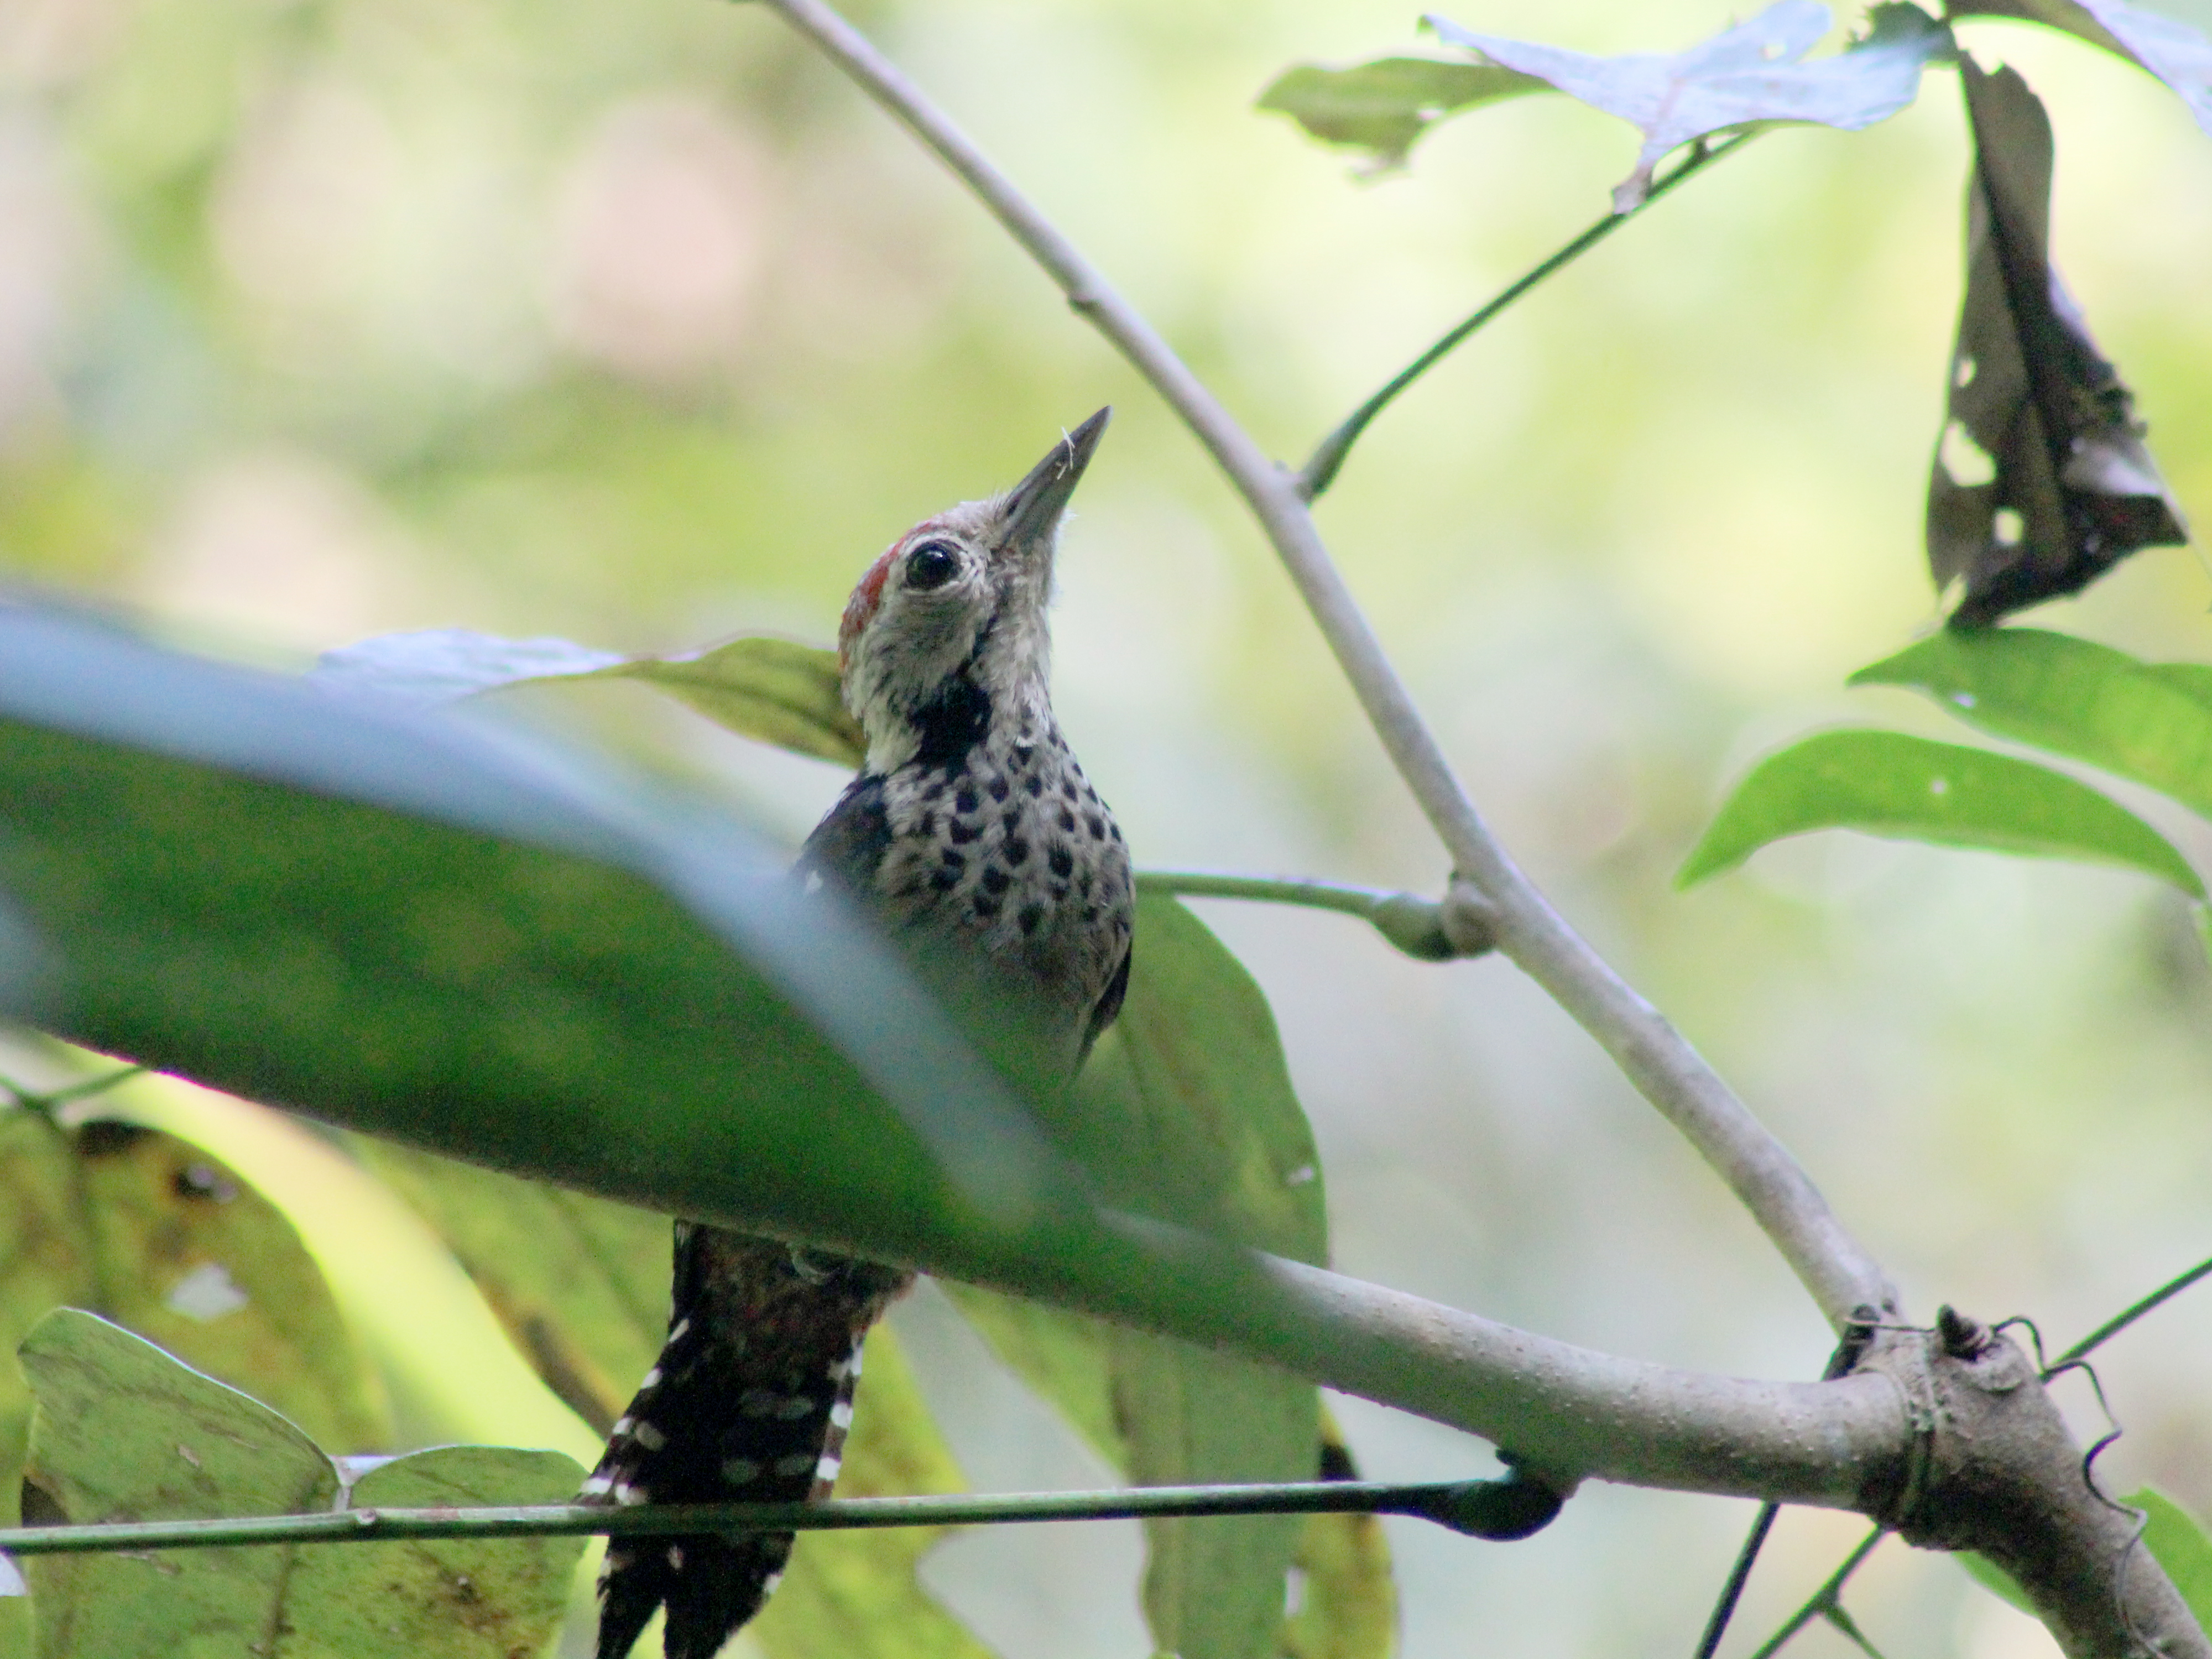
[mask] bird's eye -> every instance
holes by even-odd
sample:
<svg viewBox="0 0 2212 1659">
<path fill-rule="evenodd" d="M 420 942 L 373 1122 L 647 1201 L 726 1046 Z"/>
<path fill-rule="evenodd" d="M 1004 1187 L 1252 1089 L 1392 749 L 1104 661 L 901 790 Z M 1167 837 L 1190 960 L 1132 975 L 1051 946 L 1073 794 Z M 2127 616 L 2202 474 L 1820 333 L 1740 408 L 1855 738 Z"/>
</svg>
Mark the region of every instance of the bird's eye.
<svg viewBox="0 0 2212 1659">
<path fill-rule="evenodd" d="M 910 589 L 927 591 L 942 586 L 956 574 L 960 566 L 957 550 L 949 543 L 931 540 L 918 546 L 907 554 L 904 568 L 904 585 Z"/>
</svg>

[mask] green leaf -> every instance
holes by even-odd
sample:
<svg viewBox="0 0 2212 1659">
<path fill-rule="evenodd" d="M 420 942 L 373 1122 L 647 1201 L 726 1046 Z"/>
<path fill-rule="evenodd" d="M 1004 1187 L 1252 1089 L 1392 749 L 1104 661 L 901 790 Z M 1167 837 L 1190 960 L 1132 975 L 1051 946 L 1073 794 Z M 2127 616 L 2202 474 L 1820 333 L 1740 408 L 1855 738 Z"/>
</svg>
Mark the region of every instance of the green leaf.
<svg viewBox="0 0 2212 1659">
<path fill-rule="evenodd" d="M 1895 3 L 1872 8 L 1870 34 L 1833 56 L 1806 62 L 1806 55 L 1829 28 L 1828 9 L 1813 0 L 1778 0 L 1749 20 L 1673 55 L 1642 53 L 1606 58 L 1477 33 L 1433 15 L 1425 20 L 1447 43 L 1474 51 L 1481 60 L 1535 76 L 1580 101 L 1629 121 L 1646 136 L 1633 172 L 1614 191 L 1615 211 L 1626 212 L 1642 204 L 1659 160 L 1680 146 L 1723 130 L 1781 122 L 1811 122 L 1855 131 L 1887 118 L 1914 100 L 1924 66 L 1954 52 L 1948 30 L 1916 6 Z"/>
<path fill-rule="evenodd" d="M 338 1497 L 339 1480 L 328 1458 L 292 1424 L 245 1395 L 183 1366 L 150 1344 L 87 1313 L 62 1309 L 39 1323 L 21 1348 L 21 1361 L 36 1399 L 24 1485 L 25 1521 L 76 1522 L 326 1510 Z M 178 1650 L 181 1632 L 242 1652 L 248 1642 L 261 1642 L 290 1609 L 286 1588 L 302 1550 L 289 1545 L 234 1549 L 36 1557 L 26 1561 L 40 1659 L 167 1659 Z"/>
<path fill-rule="evenodd" d="M 1060 1135 L 1104 1185 L 1110 1200 L 1309 1261 L 1326 1259 L 1326 1216 L 1311 1132 L 1295 1096 L 1266 998 L 1233 957 L 1178 901 L 1158 893 L 1140 895 L 1128 998 L 1056 1123 Z M 1318 1444 L 1319 1398 L 1312 1385 L 1193 1346 L 954 1286 L 953 1299 L 1011 1367 L 1135 1485 L 1313 1479 Z M 1285 1575 L 1304 1533 L 1295 1517 L 1149 1522 L 1144 1603 L 1158 1649 L 1191 1659 L 1246 1659 L 1275 1653 L 1284 1640 Z"/>
<path fill-rule="evenodd" d="M 363 1142 L 362 1153 L 449 1243 L 520 1348 L 552 1389 L 604 1434 L 661 1347 L 667 1323 L 671 1224 L 665 1216 L 486 1171 L 417 1152 Z M 947 1529 L 902 1529 L 802 1535 L 778 1590 L 751 1631 L 774 1659 L 972 1659 L 986 1651 L 919 1581 L 916 1565 Z M 866 1364 L 836 1486 L 839 1497 L 964 1491 L 964 1481 L 913 1382 L 892 1332 L 881 1326 L 868 1339 Z"/>
<path fill-rule="evenodd" d="M 2212 1630 L 2212 1540 L 2195 1517 L 2157 1490 L 2146 1487 L 2130 1495 L 2123 1501 L 2146 1512 L 2148 1518 L 2142 1540 L 2167 1574 L 2200 1626 Z"/>
<path fill-rule="evenodd" d="M 583 1539 L 528 1539 L 486 1542 L 445 1540 L 316 1547 L 282 1544 L 228 1549 L 38 1557 L 27 1563 L 40 1659 L 166 1659 L 185 1643 L 283 1659 L 341 1654 L 348 1659 L 505 1659 L 542 1648 L 564 1613 Z M 87 1313 L 64 1309 L 40 1323 L 21 1351 L 38 1403 L 26 1476 L 26 1506 L 45 1519 L 73 1522 L 310 1512 L 331 1509 L 341 1494 L 337 1469 L 295 1426 L 259 1403 L 180 1364 L 149 1343 Z M 356 1506 L 423 1507 L 560 1502 L 574 1492 L 584 1471 L 561 1453 L 464 1446 L 438 1449 L 380 1463 L 352 1488 Z"/>
<path fill-rule="evenodd" d="M 600 775 L 573 756 L 483 724 L 404 712 L 277 677 L 196 660 L 53 614 L 0 605 L 0 909 L 21 917 L 35 951 L 0 951 L 36 1022 L 87 1045 L 364 1130 L 595 1188 L 885 1258 L 1002 1268 L 1010 1257 L 1050 1262 L 1062 1274 L 1127 1257 L 1039 1126 L 857 916 L 784 880 L 761 850 L 705 805 Z"/>
<path fill-rule="evenodd" d="M 1525 93 L 1549 89 L 1547 82 L 1498 65 L 1396 57 L 1342 68 L 1300 64 L 1285 71 L 1260 95 L 1256 108 L 1288 114 L 1310 135 L 1325 142 L 1368 150 L 1377 167 L 1401 166 L 1412 145 L 1435 123 L 1455 113 Z"/>
<path fill-rule="evenodd" d="M 450 1247 L 520 1352 L 553 1392 L 603 1436 L 607 1432 L 663 1344 L 668 1317 L 671 1242 L 668 1216 L 486 1170 L 425 1152 L 363 1139 L 356 1146 L 363 1162 L 392 1186 Z"/>
<path fill-rule="evenodd" d="M 989 1650 L 924 1588 L 916 1573 L 921 1559 L 954 1529 L 944 1528 L 902 1528 L 842 1533 L 815 1532 L 800 1534 L 783 1580 L 750 1632 L 771 1659 L 988 1659 Z M 841 1498 L 964 1492 L 965 1480 L 933 1423 L 891 1329 L 880 1324 L 867 1337 L 863 1377 L 837 1482 Z"/>
<path fill-rule="evenodd" d="M 1852 730 L 1817 734 L 1762 761 L 1737 787 L 1677 873 L 1676 886 L 1686 888 L 1733 866 L 1775 840 L 1818 829 L 1841 828 L 1948 846 L 2111 863 L 2146 872 L 2202 898 L 2203 887 L 2180 854 L 2142 821 L 2088 787 L 2034 763 L 2005 756 L 1881 731 Z"/>
<path fill-rule="evenodd" d="M 2150 665 L 2113 648 L 2064 635 L 2020 627 L 1986 630 L 1944 630 L 1850 677 L 1850 684 L 1904 684 L 1922 690 L 1958 718 L 1990 733 L 2078 759 L 2156 789 L 2203 816 L 2212 818 L 2212 703 L 2205 696 L 2206 671 L 2197 665 Z"/>
<path fill-rule="evenodd" d="M 2199 1625 L 2212 1630 L 2212 1540 L 2193 1516 L 2155 1489 L 2145 1487 L 2121 1499 L 2124 1504 L 2145 1510 L 2147 1520 L 2141 1540 L 2166 1573 Z M 2014 1579 L 1996 1563 L 1976 1553 L 1960 1553 L 1954 1558 L 1975 1582 L 2025 1613 L 2036 1615 L 2036 1608 Z"/>
<path fill-rule="evenodd" d="M 1974 1552 L 1958 1552 L 1952 1558 L 1976 1583 L 2031 1617 L 2039 1617 L 2033 1603 L 2010 1575 L 1986 1557 Z"/>
<path fill-rule="evenodd" d="M 631 678 L 655 685 L 727 729 L 806 755 L 857 767 L 866 748 L 858 724 L 843 707 L 836 652 L 773 637 L 744 637 L 698 653 L 625 658 L 556 638 L 510 640 L 461 629 L 440 629 L 381 635 L 325 653 L 312 676 L 324 684 L 370 690 L 422 708 L 495 690 L 568 680 Z"/>
<path fill-rule="evenodd" d="M 326 1283 L 286 1218 L 220 1161 L 182 1139 L 109 1120 L 95 1120 L 71 1132 L 27 1109 L 0 1112 L 0 1352 L 12 1352 L 40 1320 L 61 1305 L 93 1310 L 157 1342 L 195 1368 L 236 1384 L 250 1385 L 320 1438 L 354 1449 L 388 1444 L 391 1431 L 380 1391 L 337 1310 Z M 13 1523 L 32 1397 L 13 1365 L 0 1364 L 0 1513 Z"/>
<path fill-rule="evenodd" d="M 529 1538 L 500 1541 L 419 1540 L 303 1550 L 285 1590 L 289 1629 L 272 1646 L 271 1657 L 343 1655 L 345 1659 L 503 1659 L 540 1652 L 565 1615 L 586 1539 Z M 572 1498 L 586 1472 L 560 1452 L 475 1446 L 434 1448 L 382 1463 L 356 1482 L 348 1496 L 350 1508 L 454 1507 L 564 1503 Z"/>
</svg>

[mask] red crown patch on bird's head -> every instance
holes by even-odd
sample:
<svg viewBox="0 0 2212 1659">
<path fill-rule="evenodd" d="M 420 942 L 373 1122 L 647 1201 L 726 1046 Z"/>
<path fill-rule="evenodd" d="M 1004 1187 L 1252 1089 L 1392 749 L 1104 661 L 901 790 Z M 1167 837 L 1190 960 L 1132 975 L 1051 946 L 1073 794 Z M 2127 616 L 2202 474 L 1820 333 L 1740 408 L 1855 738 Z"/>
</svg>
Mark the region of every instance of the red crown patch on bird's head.
<svg viewBox="0 0 2212 1659">
<path fill-rule="evenodd" d="M 848 667 L 854 645 L 878 609 L 892 562 L 905 538 L 900 538 L 870 566 L 854 589 L 843 612 L 839 632 L 839 659 L 841 672 Z"/>
</svg>

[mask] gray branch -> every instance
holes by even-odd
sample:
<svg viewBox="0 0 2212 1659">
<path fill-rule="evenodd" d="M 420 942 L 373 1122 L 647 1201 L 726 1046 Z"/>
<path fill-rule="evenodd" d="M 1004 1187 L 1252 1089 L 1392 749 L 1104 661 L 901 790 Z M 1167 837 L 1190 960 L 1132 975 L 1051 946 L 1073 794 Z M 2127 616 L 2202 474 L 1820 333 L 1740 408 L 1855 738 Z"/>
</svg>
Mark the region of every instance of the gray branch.
<svg viewBox="0 0 2212 1659">
<path fill-rule="evenodd" d="M 1496 944 L 1595 1036 L 1632 1082 L 1688 1139 L 1744 1204 L 1836 1327 L 1860 1306 L 1894 1307 L 1895 1292 L 1878 1264 L 1843 1225 L 1794 1158 L 1763 1127 L 1687 1041 L 1554 911 L 1488 830 L 1330 557 L 1292 474 L 1267 457 L 1150 325 L 921 91 L 823 0 L 767 0 L 965 183 L 1011 235 L 1053 278 L 1074 307 L 1115 345 L 1203 443 L 1254 513 L 1311 612 L 1385 748 L 1464 877 L 1492 907 Z"/>
</svg>

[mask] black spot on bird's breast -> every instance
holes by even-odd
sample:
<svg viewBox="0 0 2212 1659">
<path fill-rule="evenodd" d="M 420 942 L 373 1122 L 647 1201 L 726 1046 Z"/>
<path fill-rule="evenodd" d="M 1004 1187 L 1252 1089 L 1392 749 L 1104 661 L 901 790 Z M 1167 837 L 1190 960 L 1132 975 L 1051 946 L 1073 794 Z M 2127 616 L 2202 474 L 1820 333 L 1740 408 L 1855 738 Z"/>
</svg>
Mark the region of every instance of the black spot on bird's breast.
<svg viewBox="0 0 2212 1659">
<path fill-rule="evenodd" d="M 914 762 L 925 766 L 947 766 L 961 759 L 982 741 L 991 724 L 992 703 L 989 693 L 964 670 L 951 678 L 915 711 L 912 720 L 920 739 Z"/>
</svg>

